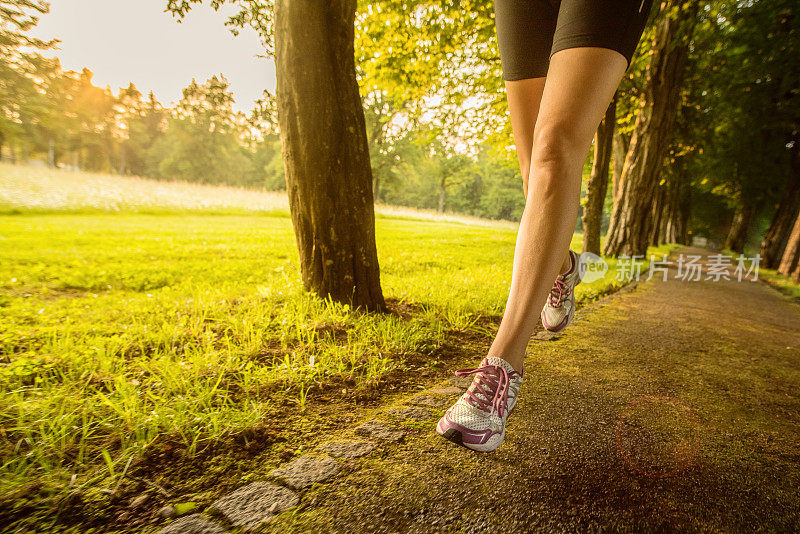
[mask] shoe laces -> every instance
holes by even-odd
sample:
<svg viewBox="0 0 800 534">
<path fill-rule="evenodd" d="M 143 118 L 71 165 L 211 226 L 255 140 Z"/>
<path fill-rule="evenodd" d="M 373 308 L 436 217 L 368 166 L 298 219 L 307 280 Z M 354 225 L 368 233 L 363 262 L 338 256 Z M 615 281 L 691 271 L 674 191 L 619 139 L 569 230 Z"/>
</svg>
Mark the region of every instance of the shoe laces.
<svg viewBox="0 0 800 534">
<path fill-rule="evenodd" d="M 508 370 L 502 366 L 485 363 L 475 369 L 464 369 L 456 371 L 456 376 L 464 376 L 472 374 L 477 374 L 473 387 L 469 388 L 466 393 L 468 403 L 491 415 L 496 412 L 501 418 L 508 408 L 508 398 L 511 382 L 511 377 Z"/>
<path fill-rule="evenodd" d="M 550 306 L 556 308 L 560 307 L 566 298 L 568 298 L 572 290 L 568 284 L 560 277 L 555 280 L 555 281 L 548 298 L 548 302 Z"/>
</svg>

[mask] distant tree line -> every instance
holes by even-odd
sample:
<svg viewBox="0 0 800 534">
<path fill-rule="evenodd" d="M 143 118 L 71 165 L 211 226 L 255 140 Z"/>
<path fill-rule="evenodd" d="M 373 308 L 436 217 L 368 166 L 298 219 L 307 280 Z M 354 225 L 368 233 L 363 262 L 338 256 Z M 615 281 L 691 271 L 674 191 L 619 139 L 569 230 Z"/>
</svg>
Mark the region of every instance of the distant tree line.
<svg viewBox="0 0 800 534">
<path fill-rule="evenodd" d="M 223 184 L 281 190 L 286 188 L 274 96 L 267 92 L 248 115 L 233 109 L 234 99 L 224 75 L 215 76 L 202 83 L 193 82 L 183 90 L 182 98 L 172 108 L 162 105 L 151 91 L 146 96 L 132 83 L 116 92 L 94 85 L 88 67 L 78 73 L 62 69 L 59 61 L 30 50 L 47 50 L 56 43 L 32 39 L 27 34 L 39 15 L 47 12 L 47 3 L 10 2 L 3 13 L 3 36 L 9 44 L 0 50 L 0 81 L 5 89 L 0 97 L 0 154 L 6 162 L 42 161 L 51 166 L 202 183 Z M 491 218 L 518 219 L 524 206 L 514 169 L 498 159 L 486 145 L 475 158 L 445 150 L 433 132 L 406 128 L 400 136 L 389 140 L 377 104 L 366 97 L 367 120 L 374 135 L 369 142 L 378 202 L 450 211 Z"/>
<path fill-rule="evenodd" d="M 214 76 L 201 85 L 194 81 L 184 89 L 181 100 L 171 108 L 163 106 L 151 92 L 145 97 L 132 83 L 114 94 L 109 87 L 102 88 L 92 84 L 92 72 L 85 68 L 79 73 L 62 69 L 58 60 L 27 51 L 31 47 L 45 49 L 53 44 L 27 38 L 23 31 L 18 31 L 16 40 L 0 51 L 0 81 L 5 89 L 0 100 L 0 154 L 10 162 L 36 160 L 43 161 L 52 166 L 206 183 L 228 184 L 240 186 L 277 187 L 283 182 L 279 139 L 276 131 L 269 127 L 269 104 L 267 99 L 259 101 L 249 116 L 233 109 L 233 97 L 223 76 Z M 35 17 L 21 10 L 2 12 L 4 27 L 14 26 L 20 30 L 27 30 Z"/>
</svg>

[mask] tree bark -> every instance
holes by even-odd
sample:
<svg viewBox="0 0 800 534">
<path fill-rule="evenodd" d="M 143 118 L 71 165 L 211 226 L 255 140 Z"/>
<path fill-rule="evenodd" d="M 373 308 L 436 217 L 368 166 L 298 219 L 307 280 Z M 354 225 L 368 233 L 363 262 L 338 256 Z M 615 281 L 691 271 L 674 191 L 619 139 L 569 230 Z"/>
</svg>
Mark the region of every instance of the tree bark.
<svg viewBox="0 0 800 534">
<path fill-rule="evenodd" d="M 651 223 L 649 233 L 648 244 L 656 245 L 660 244 L 663 217 L 663 213 L 665 209 L 665 188 L 657 184 L 656 187 L 651 204 L 651 210 L 650 219 Z"/>
<path fill-rule="evenodd" d="M 688 194 L 691 190 L 688 186 L 688 179 L 685 167 L 678 163 L 676 172 L 671 172 L 667 184 L 663 221 L 663 228 L 659 243 L 674 243 L 687 244 L 688 203 L 689 201 Z"/>
<path fill-rule="evenodd" d="M 600 237 L 603 209 L 608 187 L 609 171 L 616 118 L 616 95 L 608 108 L 596 132 L 594 158 L 590 176 L 587 183 L 586 199 L 582 216 L 583 236 L 583 252 L 589 252 L 600 255 Z"/>
<path fill-rule="evenodd" d="M 286 182 L 292 220 L 300 257 L 301 277 L 306 288 L 335 301 L 382 312 L 385 305 L 380 284 L 376 244 L 371 170 L 363 109 L 357 86 L 354 55 L 354 24 L 356 0 L 276 0 L 275 5 L 275 49 L 278 111 Z"/>
<path fill-rule="evenodd" d="M 629 146 L 630 138 L 618 130 L 614 131 L 613 144 L 613 160 L 612 195 L 612 199 L 616 199 L 619 183 L 624 165 Z"/>
<path fill-rule="evenodd" d="M 743 200 L 737 207 L 734 214 L 730 229 L 725 242 L 725 248 L 741 254 L 747 241 L 748 233 L 754 212 L 753 206 L 748 202 Z"/>
<path fill-rule="evenodd" d="M 791 177 L 780 203 L 774 215 L 769 228 L 760 246 L 761 265 L 767 268 L 775 268 L 779 265 L 795 220 L 800 212 L 800 135 L 795 137 L 791 157 Z"/>
<path fill-rule="evenodd" d="M 787 244 L 778 268 L 778 272 L 785 275 L 790 276 L 797 282 L 800 277 L 800 215 L 798 215 L 794 223 L 793 228 L 787 241 Z"/>
<path fill-rule="evenodd" d="M 604 253 L 611 256 L 645 254 L 652 229 L 652 205 L 658 181 L 659 172 L 672 135 L 688 53 L 689 38 L 696 22 L 697 0 L 669 0 L 663 10 L 665 14 L 657 24 L 651 56 L 644 88 L 643 108 L 638 113 L 612 213 L 610 225 L 604 246 Z"/>
</svg>

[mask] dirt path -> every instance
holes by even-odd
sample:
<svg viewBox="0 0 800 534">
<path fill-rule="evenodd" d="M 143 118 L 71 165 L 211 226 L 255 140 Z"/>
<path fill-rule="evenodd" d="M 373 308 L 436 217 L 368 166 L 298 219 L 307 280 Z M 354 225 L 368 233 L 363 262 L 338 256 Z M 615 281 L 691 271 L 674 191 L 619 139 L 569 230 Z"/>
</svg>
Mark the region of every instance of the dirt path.
<svg viewBox="0 0 800 534">
<path fill-rule="evenodd" d="M 493 454 L 478 454 L 451 444 L 433 433 L 440 409 L 428 421 L 398 425 L 407 433 L 400 443 L 386 443 L 362 458 L 342 461 L 338 476 L 304 491 L 296 508 L 279 514 L 260 526 L 258 532 L 421 532 L 444 531 L 489 532 L 557 531 L 799 531 L 800 519 L 800 307 L 758 281 L 676 281 L 674 264 L 666 282 L 652 280 L 583 310 L 564 336 L 553 340 L 532 340 L 527 360 L 526 379 L 503 446 Z M 683 249 L 684 254 L 708 254 L 696 249 Z"/>
</svg>

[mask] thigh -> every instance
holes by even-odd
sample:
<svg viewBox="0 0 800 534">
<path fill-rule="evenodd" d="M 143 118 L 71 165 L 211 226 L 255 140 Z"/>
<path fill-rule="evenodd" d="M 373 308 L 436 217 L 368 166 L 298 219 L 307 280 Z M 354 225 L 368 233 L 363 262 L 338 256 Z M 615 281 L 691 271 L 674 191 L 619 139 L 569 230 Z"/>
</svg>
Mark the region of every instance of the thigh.
<svg viewBox="0 0 800 534">
<path fill-rule="evenodd" d="M 494 0 L 495 23 L 504 81 L 513 81 L 546 76 L 558 14 L 558 0 Z"/>
<path fill-rule="evenodd" d="M 559 159 L 568 161 L 579 169 L 583 164 L 594 134 L 625 72 L 627 65 L 623 56 L 615 51 L 599 47 L 577 47 L 558 51 L 552 56 L 541 102 L 534 138 L 534 161 Z"/>
<path fill-rule="evenodd" d="M 629 64 L 647 22 L 652 0 L 562 0 L 559 9 L 552 47 L 550 54 L 569 48 L 584 47 L 598 47 L 613 50 L 621 54 Z"/>
</svg>

